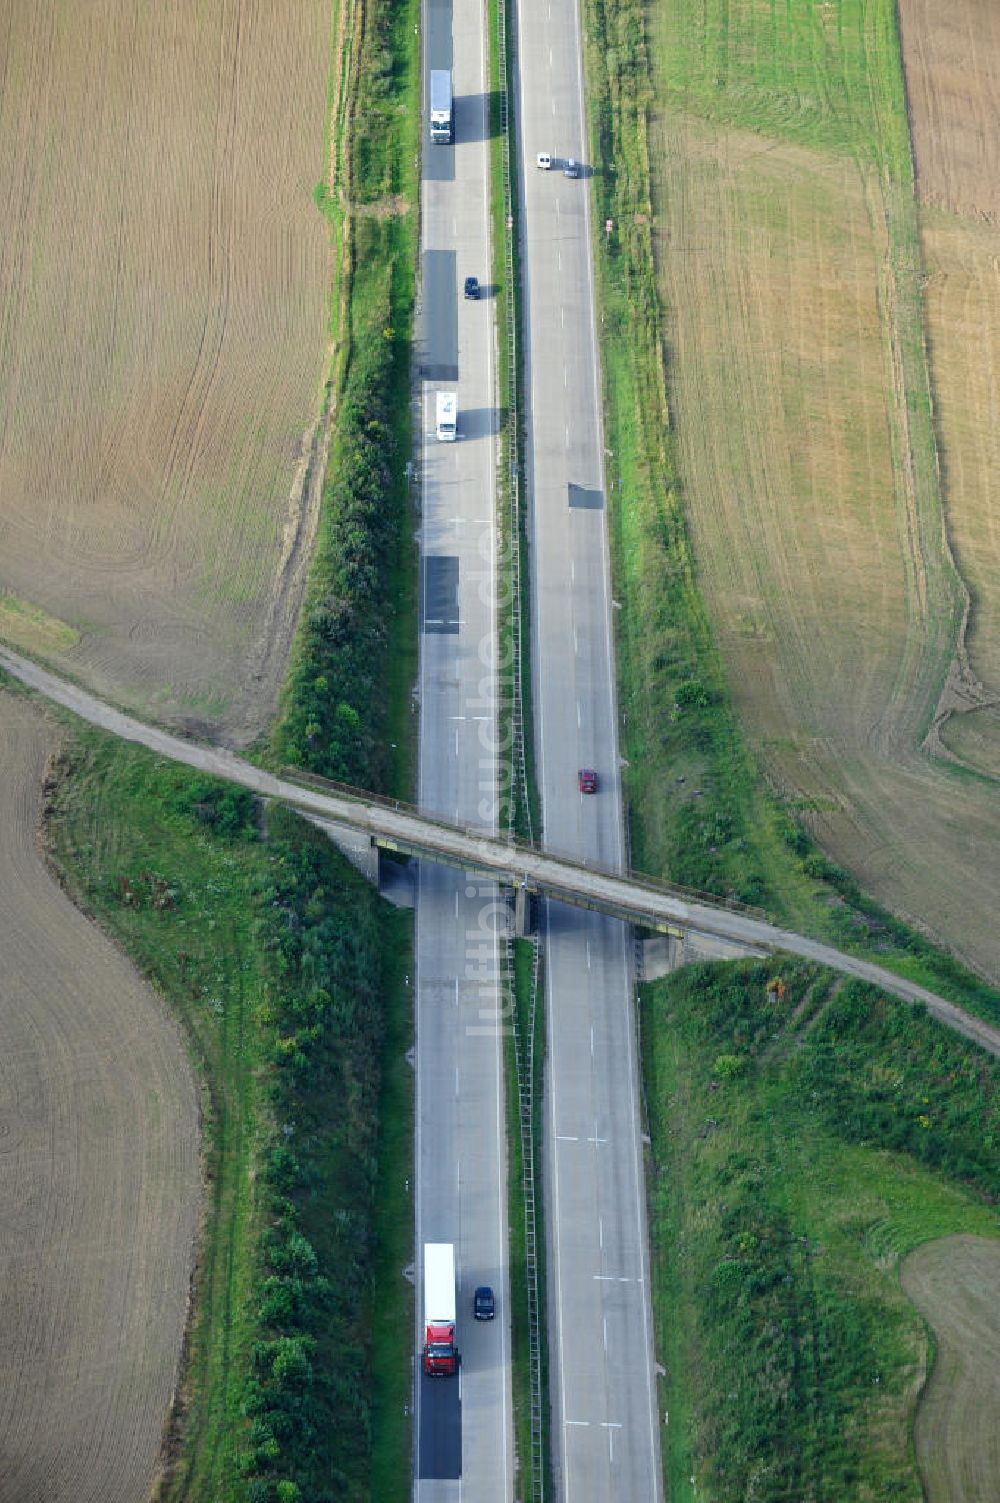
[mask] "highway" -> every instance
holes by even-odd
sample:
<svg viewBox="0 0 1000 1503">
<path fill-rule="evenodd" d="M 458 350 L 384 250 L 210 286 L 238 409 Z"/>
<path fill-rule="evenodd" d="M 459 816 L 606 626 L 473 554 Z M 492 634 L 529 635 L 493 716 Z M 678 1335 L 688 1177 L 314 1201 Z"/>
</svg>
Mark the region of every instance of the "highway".
<svg viewBox="0 0 1000 1503">
<path fill-rule="evenodd" d="M 545 845 L 617 869 L 624 867 L 605 503 L 599 369 L 595 333 L 579 25 L 576 0 L 549 0 L 518 10 L 519 105 L 524 197 L 524 241 L 533 625 L 534 701 Z M 638 1096 L 630 930 L 623 922 L 550 902 L 545 907 L 547 1007 L 546 1172 L 553 1453 L 558 1496 L 570 1503 L 650 1503 L 662 1496 Z M 577 771 L 584 766 L 597 771 L 597 794 L 578 792 Z M 583 164 L 583 178 L 566 178 L 559 169 L 568 157 Z M 535 167 L 538 152 L 552 155 L 551 171 Z"/>
<path fill-rule="evenodd" d="M 421 516 L 419 807 L 430 814 L 495 830 L 497 790 L 496 722 L 495 485 L 497 450 L 494 381 L 494 301 L 463 298 L 464 278 L 473 274 L 490 290 L 488 115 L 484 11 L 478 6 L 453 9 L 450 0 L 424 0 L 424 100 L 432 69 L 452 69 L 455 100 L 455 144 L 431 144 L 423 111 L 421 246 L 416 340 L 422 422 L 418 451 Z M 427 1378 L 415 1362 L 415 1503 L 445 1503 L 464 1497 L 487 1503 L 509 1503 L 514 1483 L 507 1276 L 506 1145 L 497 932 L 506 917 L 494 878 L 478 880 L 450 867 L 421 862 L 418 873 L 415 934 L 416 1042 L 415 1234 L 417 1259 L 415 1355 L 423 1339 L 422 1250 L 426 1242 L 452 1242 L 456 1250 L 457 1339 L 462 1361 L 458 1378 Z M 435 399 L 439 389 L 458 393 L 458 440 L 448 444 L 435 437 Z M 491 1284 L 497 1295 L 497 1318 L 488 1324 L 472 1320 L 473 1290 Z"/>
<path fill-rule="evenodd" d="M 424 0 L 424 101 L 430 68 L 452 68 L 457 101 L 455 146 L 424 145 L 418 314 L 420 624 L 418 805 L 424 817 L 276 777 L 224 751 L 196 745 L 135 721 L 3 648 L 0 667 L 106 730 L 400 849 L 427 853 L 418 869 L 414 974 L 416 1048 L 414 1426 L 414 1503 L 510 1503 L 514 1497 L 501 996 L 497 934 L 507 921 L 500 885 L 515 880 L 541 893 L 546 989 L 545 1190 L 553 1457 L 562 1503 L 656 1503 L 662 1496 L 638 1087 L 631 918 L 675 932 L 692 930 L 766 953 L 786 949 L 925 1004 L 946 1023 L 1000 1056 L 1000 1034 L 917 985 L 757 918 L 627 878 L 620 785 L 598 353 L 595 332 L 581 46 L 577 0 L 547 0 L 517 9 L 533 650 L 538 777 L 547 857 L 497 838 L 495 309 L 490 281 L 486 18 L 482 5 L 454 11 L 451 0 Z M 456 1245 L 460 1378 L 429 1380 L 422 1375 L 422 1246 L 430 1241 Z M 434 396 L 442 389 L 458 392 L 458 442 L 438 443 L 434 433 Z M 484 1282 L 497 1291 L 497 1320 L 485 1325 L 471 1319 L 473 1289 Z M 461 282 L 472 272 L 486 285 L 485 299 L 465 301 Z M 582 794 L 576 778 L 583 766 L 597 771 L 597 793 Z M 583 164 L 584 177 L 570 180 L 558 169 L 569 156 Z M 550 172 L 534 166 L 543 150 L 554 158 Z"/>
</svg>

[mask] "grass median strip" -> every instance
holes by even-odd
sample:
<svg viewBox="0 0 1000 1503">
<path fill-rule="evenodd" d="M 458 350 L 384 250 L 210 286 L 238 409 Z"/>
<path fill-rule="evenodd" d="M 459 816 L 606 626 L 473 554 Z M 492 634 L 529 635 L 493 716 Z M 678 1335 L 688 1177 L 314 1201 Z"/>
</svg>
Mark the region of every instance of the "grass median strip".
<svg viewBox="0 0 1000 1503">
<path fill-rule="evenodd" d="M 512 945 L 512 1026 L 506 1030 L 505 1068 L 508 1138 L 509 1273 L 511 1306 L 514 1437 L 518 1471 L 518 1495 L 527 1498 L 552 1496 L 549 1413 L 545 1267 L 546 1238 L 542 1195 L 542 1100 L 545 1049 L 544 996 L 534 943 L 516 939 Z M 531 1307 L 534 1299 L 536 1315 L 537 1361 L 537 1394 L 533 1393 Z M 535 1238 L 530 1238 L 526 1208 L 529 1185 L 534 1209 Z M 529 1176 L 525 1171 L 526 1139 L 533 1154 Z M 532 1407 L 538 1401 L 539 1418 L 533 1422 Z M 530 1131 L 525 1133 L 525 1112 L 530 1118 Z"/>
<path fill-rule="evenodd" d="M 504 437 L 498 487 L 500 545 L 498 593 L 501 604 L 499 635 L 501 738 L 507 765 L 501 774 L 511 828 L 520 839 L 538 839 L 542 826 L 534 773 L 530 605 L 530 581 L 525 528 L 522 333 L 522 291 L 520 283 L 520 209 L 517 124 L 513 70 L 513 19 L 505 0 L 491 0 L 488 9 L 491 153 L 490 212 L 493 274 L 498 306 L 498 376 Z M 545 1308 L 545 1222 L 540 1155 L 542 1086 L 544 1075 L 544 1029 L 542 997 L 535 995 L 536 953 L 533 943 L 516 939 L 512 944 L 513 1030 L 506 1029 L 504 1058 L 508 1153 L 508 1200 L 512 1394 L 519 1497 L 551 1496 L 547 1351 Z M 535 1155 L 530 1177 L 536 1235 L 529 1249 L 522 1112 L 527 1102 L 533 1104 L 530 1139 Z M 541 1429 L 533 1434 L 532 1300 L 540 1365 L 537 1374 Z"/>
<path fill-rule="evenodd" d="M 525 525 L 522 335 L 522 294 L 520 280 L 520 206 L 517 126 L 513 72 L 513 23 L 506 0 L 492 0 L 488 8 L 490 109 L 490 216 L 493 284 L 496 299 L 498 334 L 498 383 L 502 440 L 497 489 L 499 541 L 498 566 L 500 697 L 500 741 L 504 751 L 501 819 L 507 819 L 517 837 L 531 840 L 541 830 L 540 809 L 534 778 L 534 760 L 531 655 L 530 586 Z"/>
</svg>

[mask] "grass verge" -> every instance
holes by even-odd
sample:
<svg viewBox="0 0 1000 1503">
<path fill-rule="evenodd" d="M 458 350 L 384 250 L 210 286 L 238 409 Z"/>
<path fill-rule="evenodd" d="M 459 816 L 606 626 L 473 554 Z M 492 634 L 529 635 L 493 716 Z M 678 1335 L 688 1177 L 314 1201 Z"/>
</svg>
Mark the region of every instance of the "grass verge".
<svg viewBox="0 0 1000 1503">
<path fill-rule="evenodd" d="M 644 1061 L 651 1138 L 650 1221 L 654 1251 L 654 1316 L 661 1363 L 664 1465 L 671 1502 L 698 1497 L 920 1499 L 923 1495 L 910 1440 L 914 1405 L 932 1356 L 925 1324 L 899 1288 L 898 1264 L 908 1251 L 926 1240 L 961 1233 L 1000 1237 L 1000 1178 L 994 1147 L 1000 1127 L 1000 1067 L 925 1015 L 858 983 L 842 984 L 818 968 L 783 961 L 695 967 L 642 989 Z"/>
</svg>

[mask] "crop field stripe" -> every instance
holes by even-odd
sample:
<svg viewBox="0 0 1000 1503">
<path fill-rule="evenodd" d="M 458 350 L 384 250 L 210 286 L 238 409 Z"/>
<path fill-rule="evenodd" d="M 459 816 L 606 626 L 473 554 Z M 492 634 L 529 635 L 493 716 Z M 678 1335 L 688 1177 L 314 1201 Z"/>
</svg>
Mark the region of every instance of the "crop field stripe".
<svg viewBox="0 0 1000 1503">
<path fill-rule="evenodd" d="M 969 589 L 958 659 L 939 709 L 929 745 L 933 751 L 979 774 L 1000 775 L 1000 548 L 989 499 L 998 461 L 995 411 L 996 372 L 1000 361 L 1000 320 L 995 293 L 995 261 L 1000 248 L 997 226 L 1000 208 L 999 112 L 995 81 L 1000 62 L 1000 26 L 995 11 L 962 1 L 944 8 L 929 6 L 922 0 L 903 0 L 899 9 L 920 206 L 921 245 L 926 272 L 923 285 L 925 317 L 930 340 L 935 417 L 941 455 L 948 533 Z"/>
</svg>

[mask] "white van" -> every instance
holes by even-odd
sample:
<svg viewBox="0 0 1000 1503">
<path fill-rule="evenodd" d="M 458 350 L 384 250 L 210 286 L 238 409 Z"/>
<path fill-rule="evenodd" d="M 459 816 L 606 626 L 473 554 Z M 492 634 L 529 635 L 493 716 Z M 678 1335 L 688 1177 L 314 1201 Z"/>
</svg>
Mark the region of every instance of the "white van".
<svg viewBox="0 0 1000 1503">
<path fill-rule="evenodd" d="M 436 398 L 436 436 L 439 441 L 455 441 L 457 436 L 457 392 L 438 391 Z"/>
</svg>

